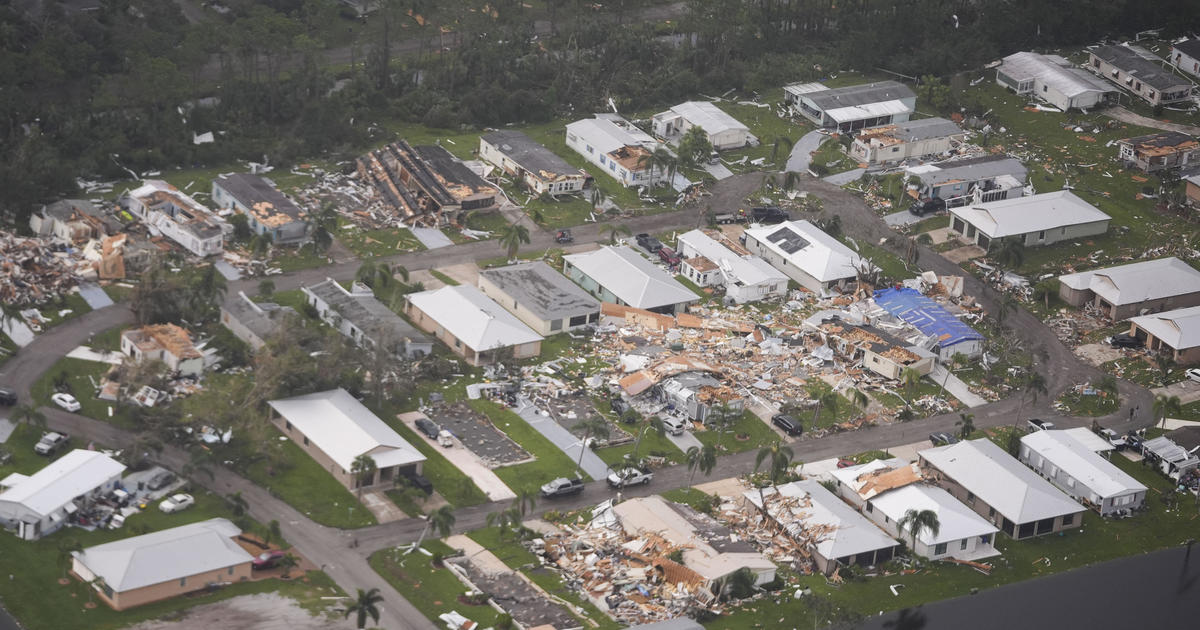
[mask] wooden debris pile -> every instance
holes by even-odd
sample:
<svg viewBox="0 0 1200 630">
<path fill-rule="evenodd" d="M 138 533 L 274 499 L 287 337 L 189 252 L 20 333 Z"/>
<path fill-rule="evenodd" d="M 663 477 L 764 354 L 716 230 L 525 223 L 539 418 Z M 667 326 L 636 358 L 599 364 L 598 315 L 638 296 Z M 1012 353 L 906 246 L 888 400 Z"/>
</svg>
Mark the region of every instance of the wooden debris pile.
<svg viewBox="0 0 1200 630">
<path fill-rule="evenodd" d="M 34 305 L 43 304 L 68 292 L 77 285 L 79 278 L 76 272 L 80 262 L 64 247 L 54 247 L 42 239 L 20 237 L 8 232 L 0 231 L 0 302 L 9 305 Z"/>
</svg>

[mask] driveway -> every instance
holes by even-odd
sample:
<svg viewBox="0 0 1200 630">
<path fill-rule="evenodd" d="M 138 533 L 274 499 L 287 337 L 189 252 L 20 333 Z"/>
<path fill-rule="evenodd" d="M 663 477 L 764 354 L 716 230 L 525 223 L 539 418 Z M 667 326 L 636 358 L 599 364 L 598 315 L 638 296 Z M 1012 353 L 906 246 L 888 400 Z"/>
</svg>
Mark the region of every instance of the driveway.
<svg viewBox="0 0 1200 630">
<path fill-rule="evenodd" d="M 841 186 L 860 179 L 867 169 L 863 168 L 856 168 L 845 172 L 827 176 L 823 178 L 824 181 L 837 186 Z"/>
<path fill-rule="evenodd" d="M 1162 387 L 1150 390 L 1154 395 L 1178 396 L 1182 404 L 1187 404 L 1200 401 L 1200 383 L 1186 378 L 1185 380 Z"/>
<path fill-rule="evenodd" d="M 1101 111 L 1104 115 L 1122 122 L 1167 131 L 1174 131 L 1195 136 L 1200 134 L 1200 127 L 1160 121 L 1137 114 L 1123 107 L 1110 107 Z"/>
<path fill-rule="evenodd" d="M 515 411 L 535 429 L 558 447 L 574 462 L 578 462 L 580 467 L 594 480 L 604 480 L 608 473 L 608 465 L 589 448 L 585 448 L 581 440 L 564 428 L 550 416 L 546 415 L 526 399 L 522 398 L 518 402 L 519 406 Z M 571 471 L 561 471 L 565 477 Z"/>
<path fill-rule="evenodd" d="M 695 447 L 699 449 L 703 449 L 703 443 L 699 441 L 691 431 L 686 431 L 680 435 L 667 434 L 666 438 L 682 451 L 680 452 L 687 453 L 690 448 Z"/>
<path fill-rule="evenodd" d="M 415 420 L 428 417 L 420 412 L 407 412 L 398 415 L 401 421 L 416 433 L 418 437 L 437 450 L 449 461 L 469 478 L 493 501 L 509 500 L 516 497 L 515 493 L 471 450 L 463 446 L 462 442 L 454 438 L 455 445 L 448 448 L 439 445 L 415 427 Z"/>
<path fill-rule="evenodd" d="M 790 172 L 804 172 L 808 170 L 811 163 L 811 156 L 829 136 L 819 130 L 808 133 L 801 137 L 793 146 L 785 169 Z"/>
<path fill-rule="evenodd" d="M 884 216 L 883 219 L 886 224 L 891 227 L 898 227 L 916 223 L 922 220 L 923 217 L 914 215 L 906 209 L 901 211 L 895 212 Z"/>
</svg>

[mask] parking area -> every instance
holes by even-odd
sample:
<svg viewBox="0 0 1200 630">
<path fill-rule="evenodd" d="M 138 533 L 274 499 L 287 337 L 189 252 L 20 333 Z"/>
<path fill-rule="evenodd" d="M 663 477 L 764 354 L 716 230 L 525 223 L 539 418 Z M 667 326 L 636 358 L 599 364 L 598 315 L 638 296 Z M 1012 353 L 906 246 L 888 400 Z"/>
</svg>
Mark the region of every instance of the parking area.
<svg viewBox="0 0 1200 630">
<path fill-rule="evenodd" d="M 463 446 L 469 449 L 489 468 L 511 465 L 531 460 L 531 455 L 495 426 L 487 416 L 475 411 L 463 402 L 437 404 L 428 413 L 431 420 L 454 435 Z"/>
<path fill-rule="evenodd" d="M 451 447 L 443 447 L 416 428 L 415 423 L 418 419 L 426 418 L 425 414 L 418 412 L 407 412 L 399 415 L 399 419 L 429 445 L 439 450 L 444 457 L 468 477 L 493 501 L 500 501 L 515 498 L 516 494 L 497 476 L 489 468 L 471 449 L 465 448 L 459 439 L 455 438 Z"/>
<path fill-rule="evenodd" d="M 546 625 L 556 628 L 568 628 L 579 627 L 579 621 L 566 609 L 552 600 L 525 580 L 520 574 L 505 567 L 501 570 L 495 570 L 491 567 L 479 567 L 471 558 L 447 560 L 460 568 L 466 575 L 468 580 L 481 591 L 490 595 L 497 604 L 512 616 L 513 620 L 522 627 L 527 628 Z"/>
</svg>

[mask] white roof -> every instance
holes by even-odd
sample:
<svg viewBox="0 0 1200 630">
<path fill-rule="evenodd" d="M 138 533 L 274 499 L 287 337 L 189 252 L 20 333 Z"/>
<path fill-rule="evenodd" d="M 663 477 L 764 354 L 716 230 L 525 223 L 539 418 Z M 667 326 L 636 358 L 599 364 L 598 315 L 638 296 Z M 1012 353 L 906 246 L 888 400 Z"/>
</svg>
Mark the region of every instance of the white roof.
<svg viewBox="0 0 1200 630">
<path fill-rule="evenodd" d="M 868 500 L 878 494 L 877 488 L 864 489 L 867 482 L 872 480 L 876 476 L 866 476 L 870 473 L 881 471 L 888 471 L 906 468 L 913 473 L 897 480 L 897 483 L 920 481 L 919 470 L 916 465 L 900 458 L 891 458 L 886 460 L 878 459 L 862 464 L 833 470 L 828 473 L 841 483 L 863 498 Z M 892 488 L 884 488 L 885 491 Z"/>
<path fill-rule="evenodd" d="M 795 83 L 789 84 L 784 87 L 785 92 L 787 92 L 796 95 L 806 94 L 829 90 L 830 88 L 818 82 L 810 82 L 808 83 Z"/>
<path fill-rule="evenodd" d="M 654 147 L 658 142 L 651 136 L 642 131 L 618 116 L 602 116 L 577 121 L 567 124 L 567 132 L 579 136 L 601 153 L 609 153 L 624 146 L 641 146 Z"/>
<path fill-rule="evenodd" d="M 370 454 L 379 468 L 405 465 L 424 461 L 426 457 L 344 389 L 337 389 L 272 401 L 268 404 L 346 471 L 350 471 L 356 456 Z"/>
<path fill-rule="evenodd" d="M 879 102 L 835 108 L 826 110 L 825 114 L 838 123 L 849 122 L 869 118 L 906 113 L 914 111 L 901 100 L 888 100 Z"/>
<path fill-rule="evenodd" d="M 233 540 L 242 530 L 224 517 L 207 520 L 87 548 L 72 554 L 78 561 L 115 591 L 122 592 L 220 570 L 252 561 L 253 557 Z"/>
<path fill-rule="evenodd" d="M 819 281 L 823 282 L 856 277 L 861 258 L 853 251 L 806 220 L 784 222 L 776 225 L 747 229 L 746 233 L 762 244 Z"/>
<path fill-rule="evenodd" d="M 1105 439 L 1085 427 L 1074 427 L 1076 428 L 1063 429 L 1064 432 L 1077 440 L 1087 448 L 1092 451 L 1097 453 L 1115 450 L 1115 447 Z"/>
<path fill-rule="evenodd" d="M 481 352 L 543 340 L 543 338 L 502 307 L 473 286 L 461 285 L 416 293 L 406 296 L 410 303 L 476 352 Z"/>
<path fill-rule="evenodd" d="M 709 236 L 701 230 L 696 229 L 679 236 L 677 240 L 683 250 L 683 243 L 717 265 L 726 278 L 738 284 L 752 286 L 777 282 L 787 282 L 788 277 L 761 258 L 752 255 L 740 256 L 721 243 Z"/>
<path fill-rule="evenodd" d="M 1000 530 L 941 488 L 923 484 L 911 484 L 882 494 L 871 500 L 872 505 L 894 522 L 901 520 L 909 509 L 920 511 L 931 510 L 938 515 L 939 530 L 936 536 L 927 530 L 922 530 L 917 539 L 928 546 L 956 541 L 966 538 L 993 534 Z M 900 534 L 907 537 L 907 530 Z"/>
<path fill-rule="evenodd" d="M 626 304 L 635 308 L 650 309 L 663 306 L 697 301 L 699 297 L 664 271 L 630 248 L 623 246 L 607 246 L 595 251 L 564 256 L 564 260 L 590 277 Z"/>
<path fill-rule="evenodd" d="M 0 502 L 12 502 L 22 505 L 35 514 L 47 516 L 79 496 L 89 493 L 121 474 L 126 469 L 125 465 L 100 452 L 79 449 L 75 449 L 25 479 L 18 479 L 10 489 L 0 494 Z"/>
<path fill-rule="evenodd" d="M 1059 55 L 1043 55 L 1031 52 L 1018 52 L 1003 58 L 1000 71 L 1018 81 L 1037 79 L 1067 96 L 1072 97 L 1089 92 L 1105 93 L 1114 91 L 1110 85 L 1086 71 L 1073 67 L 1069 61 Z"/>
<path fill-rule="evenodd" d="M 1200 307 L 1190 307 L 1160 313 L 1130 318 L 1131 322 L 1176 350 L 1183 350 L 1194 347 L 1200 346 Z"/>
<path fill-rule="evenodd" d="M 989 237 L 993 239 L 1068 226 L 1097 222 L 1112 218 L 1068 190 L 1046 193 L 954 208 L 950 210 L 951 214 L 961 217 Z"/>
<path fill-rule="evenodd" d="M 749 128 L 711 102 L 705 101 L 689 101 L 672 107 L 669 111 L 659 114 L 656 118 L 672 112 L 684 118 L 694 126 L 700 126 L 708 135 L 715 135 L 725 131 L 734 130 L 749 133 Z"/>
<path fill-rule="evenodd" d="M 1116 305 L 1134 304 L 1145 301 L 1165 298 L 1200 292 L 1200 271 L 1178 258 L 1169 257 L 1065 275 L 1059 278 L 1064 285 L 1076 290 L 1090 290 L 1110 303 Z"/>
<path fill-rule="evenodd" d="M 823 558 L 834 559 L 896 546 L 898 542 L 887 535 L 872 522 L 814 480 L 809 479 L 762 490 L 763 496 L 770 497 L 778 491 L 780 495 L 801 500 L 790 508 L 791 518 L 776 518 L 782 523 L 798 522 L 802 528 L 810 532 L 826 530 L 815 543 L 816 550 Z M 761 509 L 761 501 L 758 489 L 744 492 L 745 498 Z M 768 508 L 773 517 L 779 508 L 777 502 Z M 796 537 L 801 533 L 788 526 L 789 535 Z"/>
<path fill-rule="evenodd" d="M 1040 455 L 1103 499 L 1146 491 L 1146 487 L 1089 448 L 1067 432 L 1059 430 L 1044 430 L 1031 433 L 1021 438 L 1021 443 L 1032 451 Z"/>
<path fill-rule="evenodd" d="M 983 438 L 920 451 L 919 455 L 947 476 L 1014 523 L 1021 524 L 1084 511 L 1084 507 L 1072 500 L 1047 481 L 988 439 Z"/>
</svg>

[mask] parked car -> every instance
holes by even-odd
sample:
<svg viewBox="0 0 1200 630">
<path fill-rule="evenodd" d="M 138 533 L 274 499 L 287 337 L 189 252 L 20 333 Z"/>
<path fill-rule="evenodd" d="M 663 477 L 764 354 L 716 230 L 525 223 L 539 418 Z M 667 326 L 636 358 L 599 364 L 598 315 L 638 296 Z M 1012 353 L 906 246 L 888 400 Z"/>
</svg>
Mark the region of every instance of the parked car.
<svg viewBox="0 0 1200 630">
<path fill-rule="evenodd" d="M 745 215 L 741 214 L 724 213 L 714 215 L 713 220 L 718 224 L 723 224 L 744 223 L 749 219 Z"/>
<path fill-rule="evenodd" d="M 81 408 L 80 403 L 70 394 L 60 392 L 52 395 L 51 399 L 56 405 L 69 412 L 78 412 Z"/>
<path fill-rule="evenodd" d="M 563 478 L 558 478 L 541 486 L 540 493 L 542 497 L 547 498 L 566 496 L 581 493 L 584 488 L 584 482 L 578 478 L 571 479 Z"/>
<path fill-rule="evenodd" d="M 778 427 L 790 436 L 797 436 L 802 434 L 802 424 L 798 419 L 786 414 L 777 414 L 772 417 L 772 424 Z"/>
<path fill-rule="evenodd" d="M 66 446 L 70 439 L 68 434 L 53 432 L 43 433 L 43 437 L 35 444 L 34 449 L 37 454 L 47 456 L 52 454 Z"/>
<path fill-rule="evenodd" d="M 943 446 L 957 443 L 959 440 L 951 434 L 946 432 L 937 432 L 930 434 L 929 439 L 934 446 Z"/>
<path fill-rule="evenodd" d="M 574 239 L 569 229 L 564 229 L 558 231 L 556 235 L 556 242 L 562 244 L 573 243 Z"/>
<path fill-rule="evenodd" d="M 165 513 L 172 513 L 181 511 L 191 506 L 196 502 L 192 495 L 184 493 L 180 493 L 171 496 L 163 500 L 159 505 L 159 509 Z"/>
<path fill-rule="evenodd" d="M 1049 430 L 1053 430 L 1056 426 L 1051 422 L 1033 418 L 1027 420 L 1027 426 L 1032 431 Z"/>
<path fill-rule="evenodd" d="M 156 491 L 166 487 L 175 481 L 175 477 L 171 472 L 163 470 L 157 473 L 147 481 L 147 486 L 151 491 Z"/>
<path fill-rule="evenodd" d="M 0 405 L 12 406 L 18 404 L 18 396 L 15 390 L 7 388 L 0 388 Z"/>
<path fill-rule="evenodd" d="M 630 404 L 622 398 L 618 396 L 615 396 L 610 399 L 610 408 L 613 413 L 623 418 L 627 411 L 631 410 Z M 632 423 L 632 420 L 627 421 Z"/>
<path fill-rule="evenodd" d="M 11 452 L 2 446 L 0 446 L 0 466 L 8 464 L 11 460 L 12 456 Z"/>
<path fill-rule="evenodd" d="M 1126 441 L 1125 437 L 1110 429 L 1102 428 L 1098 432 L 1098 434 L 1117 450 L 1123 450 L 1126 446 Z"/>
<path fill-rule="evenodd" d="M 837 461 L 836 466 L 840 469 L 858 465 L 858 463 L 854 460 L 846 458 L 840 458 Z"/>
<path fill-rule="evenodd" d="M 415 421 L 416 428 L 432 440 L 436 440 L 440 432 L 440 427 L 432 421 L 426 418 L 420 418 Z"/>
<path fill-rule="evenodd" d="M 921 216 L 946 210 L 947 206 L 945 200 L 936 197 L 931 199 L 917 200 L 913 201 L 909 208 L 909 212 L 916 216 Z"/>
<path fill-rule="evenodd" d="M 1197 382 L 1200 382 L 1200 368 L 1189 368 L 1185 373 L 1187 379 Z"/>
<path fill-rule="evenodd" d="M 407 477 L 408 483 L 421 491 L 427 496 L 432 494 L 433 490 L 433 483 L 423 475 L 418 474 Z"/>
<path fill-rule="evenodd" d="M 663 262 L 672 267 L 679 265 L 682 261 L 681 257 L 670 247 L 663 246 L 657 252 L 659 257 Z"/>
<path fill-rule="evenodd" d="M 789 213 L 785 210 L 776 206 L 766 206 L 764 207 L 753 207 L 749 214 L 750 219 L 756 222 L 769 224 L 787 221 L 791 218 Z"/>
<path fill-rule="evenodd" d="M 608 485 L 613 488 L 623 488 L 628 486 L 648 484 L 653 478 L 653 473 L 640 470 L 631 466 L 620 471 L 615 471 L 609 474 L 607 478 Z"/>
<path fill-rule="evenodd" d="M 1115 348 L 1140 348 L 1144 343 L 1139 339 L 1127 333 L 1121 333 L 1110 337 L 1110 345 Z"/>
<path fill-rule="evenodd" d="M 638 233 L 635 238 L 637 244 L 651 253 L 656 253 L 665 246 L 656 238 L 646 233 Z"/>
<path fill-rule="evenodd" d="M 1141 453 L 1144 441 L 1142 436 L 1135 431 L 1130 430 L 1125 436 L 1126 448 L 1137 453 Z"/>
<path fill-rule="evenodd" d="M 680 418 L 673 416 L 667 416 L 661 419 L 664 427 L 669 434 L 678 436 L 683 434 L 687 427 L 687 422 Z"/>
<path fill-rule="evenodd" d="M 252 570 L 259 570 L 270 569 L 279 563 L 287 554 L 281 550 L 270 550 L 262 553 L 255 557 L 252 561 Z"/>
<path fill-rule="evenodd" d="M 454 444 L 454 435 L 448 430 L 443 429 L 438 432 L 437 441 L 439 445 L 446 448 L 451 448 Z"/>
</svg>

